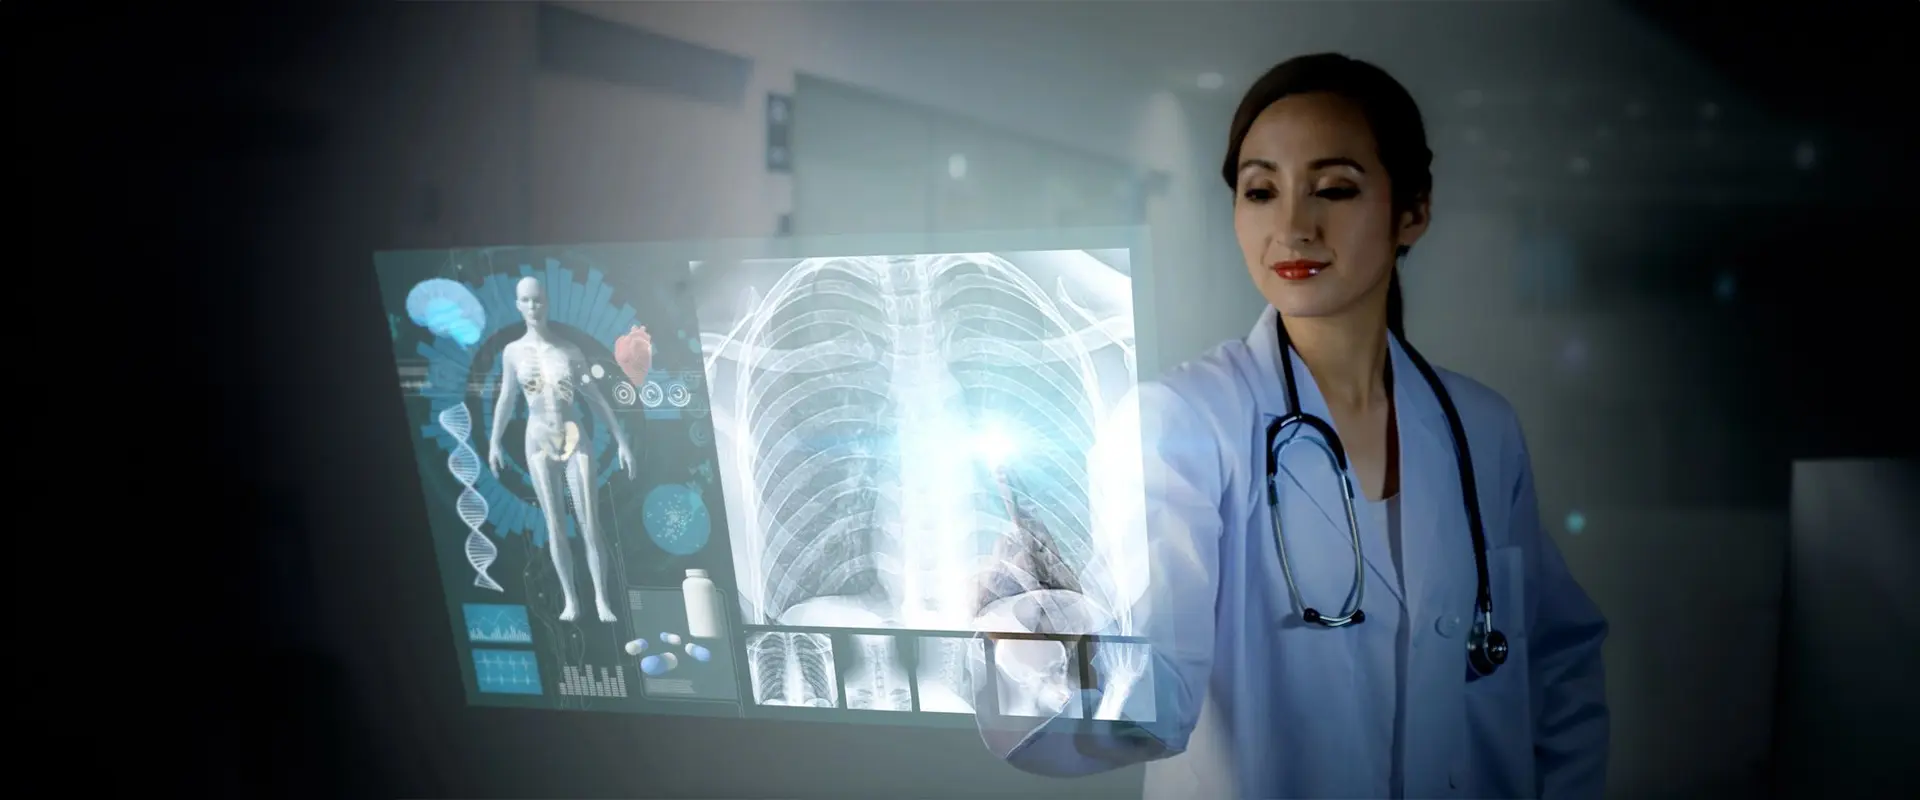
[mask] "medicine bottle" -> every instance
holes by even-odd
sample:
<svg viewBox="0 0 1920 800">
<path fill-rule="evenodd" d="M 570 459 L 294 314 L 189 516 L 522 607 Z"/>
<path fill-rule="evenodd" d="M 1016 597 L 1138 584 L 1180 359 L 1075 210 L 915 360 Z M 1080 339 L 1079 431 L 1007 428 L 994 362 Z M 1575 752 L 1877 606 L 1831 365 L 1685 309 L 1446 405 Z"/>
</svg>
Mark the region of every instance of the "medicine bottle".
<svg viewBox="0 0 1920 800">
<path fill-rule="evenodd" d="M 682 586 L 687 615 L 688 635 L 694 638 L 711 639 L 721 637 L 723 610 L 719 591 L 704 569 L 688 569 Z"/>
</svg>

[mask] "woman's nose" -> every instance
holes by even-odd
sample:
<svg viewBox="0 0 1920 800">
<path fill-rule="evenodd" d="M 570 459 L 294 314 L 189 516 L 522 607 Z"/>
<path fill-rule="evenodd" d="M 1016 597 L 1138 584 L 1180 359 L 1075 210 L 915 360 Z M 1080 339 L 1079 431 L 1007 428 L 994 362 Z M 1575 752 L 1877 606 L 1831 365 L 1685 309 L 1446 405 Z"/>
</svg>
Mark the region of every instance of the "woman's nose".
<svg viewBox="0 0 1920 800">
<path fill-rule="evenodd" d="M 1289 245 L 1311 243 L 1318 238 L 1318 221 L 1313 213 L 1312 204 L 1300 199 L 1283 198 L 1276 202 L 1278 218 L 1277 222 L 1282 239 Z"/>
</svg>

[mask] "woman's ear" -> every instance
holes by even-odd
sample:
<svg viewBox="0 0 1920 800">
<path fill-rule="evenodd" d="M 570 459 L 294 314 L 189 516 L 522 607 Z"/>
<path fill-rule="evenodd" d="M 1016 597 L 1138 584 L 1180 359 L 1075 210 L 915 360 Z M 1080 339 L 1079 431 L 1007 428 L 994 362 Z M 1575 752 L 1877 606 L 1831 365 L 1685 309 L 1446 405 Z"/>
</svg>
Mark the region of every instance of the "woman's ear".
<svg viewBox="0 0 1920 800">
<path fill-rule="evenodd" d="M 1415 200 L 1412 207 L 1400 213 L 1397 220 L 1396 244 L 1398 249 L 1403 255 L 1409 249 L 1425 234 L 1430 218 L 1430 201 L 1428 195 L 1423 194 Z"/>
</svg>

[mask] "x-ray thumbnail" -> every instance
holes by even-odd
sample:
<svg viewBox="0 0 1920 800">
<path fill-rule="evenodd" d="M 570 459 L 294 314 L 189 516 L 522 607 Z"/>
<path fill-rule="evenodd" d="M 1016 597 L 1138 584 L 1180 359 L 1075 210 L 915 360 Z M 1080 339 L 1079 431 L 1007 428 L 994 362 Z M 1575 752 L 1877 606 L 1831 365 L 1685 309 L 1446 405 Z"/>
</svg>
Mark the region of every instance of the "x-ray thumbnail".
<svg viewBox="0 0 1920 800">
<path fill-rule="evenodd" d="M 764 706 L 835 708 L 839 706 L 838 682 L 832 638 L 824 632 L 757 632 L 746 638 L 745 647 L 749 662 L 750 683 L 756 704 Z"/>
<path fill-rule="evenodd" d="M 374 258 L 409 422 L 412 442 L 424 491 L 428 528 L 440 560 L 442 590 L 471 658 L 475 702 L 574 708 L 628 708 L 638 664 L 623 655 L 628 585 L 675 585 L 690 568 L 709 571 L 719 585 L 733 585 L 703 367 L 684 259 L 654 259 L 630 245 L 527 247 L 381 253 Z"/>
<path fill-rule="evenodd" d="M 997 697 L 1002 715 L 1018 717 L 1051 717 L 1057 714 L 1076 719 L 1086 717 L 1086 711 L 1081 704 L 1080 690 L 1083 685 L 1079 668 L 1079 645 L 1051 640 L 1003 640 L 995 643 L 994 660 L 996 671 Z"/>
<path fill-rule="evenodd" d="M 1154 675 L 1152 670 L 1151 645 L 1143 642 L 1098 641 L 1093 644 L 1090 660 L 1096 688 L 1100 690 L 1100 702 L 1092 712 L 1094 720 L 1123 720 L 1142 723 L 1157 721 L 1157 710 L 1153 689 Z"/>
<path fill-rule="evenodd" d="M 911 680 L 906 667 L 907 653 L 903 652 L 902 640 L 895 636 L 858 634 L 847 637 L 851 645 L 845 659 L 850 664 L 844 675 L 847 708 L 855 710 L 900 711 L 913 711 Z"/>
<path fill-rule="evenodd" d="M 918 639 L 918 656 L 915 666 L 915 682 L 921 711 L 935 713 L 974 714 L 974 694 L 972 674 L 984 666 L 984 641 L 970 637 L 926 636 Z"/>
<path fill-rule="evenodd" d="M 1130 252 L 1123 249 L 861 256 L 695 263 L 693 275 L 734 559 L 744 618 L 749 624 L 966 631 L 1018 621 L 981 615 L 984 606 L 1011 593 L 1045 590 L 1079 594 L 1107 629 L 1126 630 L 1125 612 L 1144 590 L 1144 542 L 1104 529 L 1090 484 L 1108 417 L 1137 382 Z"/>
</svg>

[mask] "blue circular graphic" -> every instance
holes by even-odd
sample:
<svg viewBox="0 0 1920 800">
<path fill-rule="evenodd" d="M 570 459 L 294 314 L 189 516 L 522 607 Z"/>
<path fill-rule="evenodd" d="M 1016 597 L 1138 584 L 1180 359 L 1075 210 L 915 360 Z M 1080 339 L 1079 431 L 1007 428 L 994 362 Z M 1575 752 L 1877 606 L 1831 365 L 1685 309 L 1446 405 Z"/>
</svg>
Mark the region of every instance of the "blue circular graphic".
<svg viewBox="0 0 1920 800">
<path fill-rule="evenodd" d="M 699 492 L 686 484 L 666 484 L 655 487 L 647 496 L 643 508 L 643 521 L 650 538 L 667 553 L 684 556 L 697 553 L 707 545 L 711 531 L 711 523 L 707 508 Z"/>
</svg>

